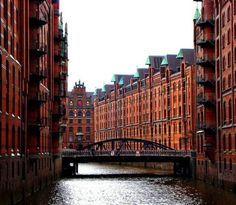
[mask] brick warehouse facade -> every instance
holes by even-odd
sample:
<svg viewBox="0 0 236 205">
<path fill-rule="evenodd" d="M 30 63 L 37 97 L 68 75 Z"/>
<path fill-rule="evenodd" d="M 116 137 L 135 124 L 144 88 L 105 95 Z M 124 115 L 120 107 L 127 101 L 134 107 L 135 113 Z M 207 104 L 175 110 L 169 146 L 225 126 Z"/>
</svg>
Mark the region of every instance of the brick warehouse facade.
<svg viewBox="0 0 236 205">
<path fill-rule="evenodd" d="M 197 93 L 198 97 L 197 116 L 198 127 L 196 135 L 197 147 L 197 174 L 198 178 L 204 179 L 225 187 L 236 190 L 236 112 L 236 69 L 235 65 L 236 59 L 236 1 L 222 0 L 202 0 L 201 15 L 197 8 L 194 18 L 194 39 L 196 59 L 197 76 L 198 80 Z"/>
<path fill-rule="evenodd" d="M 63 141 L 63 148 L 67 148 L 78 149 L 88 144 L 90 144 L 94 142 L 94 108 L 93 104 L 94 100 L 93 93 L 89 92 L 86 92 L 86 88 L 83 83 L 80 82 L 76 83 L 72 91 L 68 93 L 68 101 L 67 105 L 68 113 L 68 126 L 66 132 L 67 133 Z"/>
<path fill-rule="evenodd" d="M 62 19 L 59 14 L 59 0 L 0 0 L 0 16 L 1 20 L 0 29 L 0 63 L 1 67 L 0 74 L 0 177 L 0 194 L 2 203 L 14 203 L 22 199 L 22 197 L 38 190 L 60 175 L 61 169 L 60 150 L 61 152 L 63 130 L 66 124 L 66 109 L 67 71 L 67 31 L 63 31 Z"/>
<path fill-rule="evenodd" d="M 107 139 L 124 137 L 127 138 L 136 138 L 145 139 L 161 143 L 176 149 L 189 150 L 195 146 L 194 136 L 195 126 L 195 94 L 196 84 L 195 80 L 194 53 L 193 49 L 181 49 L 178 55 L 156 56 L 149 56 L 146 63 L 149 67 L 146 69 L 139 68 L 134 75 L 114 75 L 112 79 L 113 84 L 106 85 L 101 89 L 97 89 L 95 93 L 94 111 L 95 129 L 95 141 L 107 140 Z M 134 148 L 139 150 L 139 147 Z"/>
</svg>

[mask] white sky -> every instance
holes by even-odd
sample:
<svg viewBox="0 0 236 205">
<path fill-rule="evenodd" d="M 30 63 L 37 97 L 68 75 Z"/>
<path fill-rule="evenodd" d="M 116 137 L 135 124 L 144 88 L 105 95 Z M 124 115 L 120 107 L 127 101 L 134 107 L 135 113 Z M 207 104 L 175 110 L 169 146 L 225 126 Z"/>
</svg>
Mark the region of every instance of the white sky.
<svg viewBox="0 0 236 205">
<path fill-rule="evenodd" d="M 113 74 L 134 74 L 136 70 L 137 66 L 144 68 L 146 59 L 148 55 L 155 55 L 176 54 L 180 48 L 193 48 L 193 18 L 197 3 L 192 0 L 60 0 L 61 11 L 63 12 L 63 20 L 68 23 L 69 43 L 69 91 L 73 88 L 75 82 L 79 80 L 85 83 L 87 91 L 93 91 L 97 87 L 102 87 L 104 83 L 110 83 Z"/>
</svg>

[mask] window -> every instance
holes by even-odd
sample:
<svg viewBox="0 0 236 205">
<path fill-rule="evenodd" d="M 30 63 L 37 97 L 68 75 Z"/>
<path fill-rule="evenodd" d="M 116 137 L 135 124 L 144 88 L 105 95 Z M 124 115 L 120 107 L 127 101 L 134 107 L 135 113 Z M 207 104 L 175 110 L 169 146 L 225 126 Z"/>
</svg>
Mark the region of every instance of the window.
<svg viewBox="0 0 236 205">
<path fill-rule="evenodd" d="M 225 152 L 226 148 L 226 138 L 224 133 L 223 138 L 223 149 Z"/>
<path fill-rule="evenodd" d="M 80 107 L 82 107 L 82 101 L 80 100 L 77 101 L 77 106 Z"/>
<path fill-rule="evenodd" d="M 228 148 L 230 152 L 232 148 L 232 143 L 231 134 L 229 134 L 228 137 Z"/>
<path fill-rule="evenodd" d="M 73 133 L 73 127 L 69 127 L 69 132 L 72 133 Z"/>
<path fill-rule="evenodd" d="M 230 19 L 230 5 L 227 10 L 227 20 L 229 23 Z"/>
<path fill-rule="evenodd" d="M 78 119 L 78 124 L 81 124 L 82 120 L 80 119 Z"/>
<path fill-rule="evenodd" d="M 226 26 L 225 25 L 225 13 L 223 13 L 222 16 L 222 27 Z"/>
<path fill-rule="evenodd" d="M 228 88 L 231 88 L 231 74 L 229 74 L 228 77 Z"/>
<path fill-rule="evenodd" d="M 78 111 L 78 117 L 82 117 L 82 112 L 80 111 Z"/>
<path fill-rule="evenodd" d="M 86 113 L 86 117 L 90 117 L 90 111 L 87 111 Z"/>
<path fill-rule="evenodd" d="M 90 133 L 90 127 L 86 127 L 86 133 Z"/>
<path fill-rule="evenodd" d="M 224 102 L 223 105 L 223 124 L 226 124 L 226 102 Z"/>
<path fill-rule="evenodd" d="M 233 117 L 232 113 L 233 115 L 232 110 L 232 103 L 231 98 L 228 103 L 228 110 L 229 114 L 228 112 L 229 118 L 229 123 L 232 123 L 232 115 Z"/>
<path fill-rule="evenodd" d="M 231 52 L 229 52 L 228 55 L 228 67 L 232 66 L 231 65 Z"/>
<path fill-rule="evenodd" d="M 73 118 L 74 116 L 74 115 L 73 111 L 70 111 L 69 114 L 69 116 Z"/>
<path fill-rule="evenodd" d="M 230 37 L 231 39 L 231 33 L 230 28 L 227 33 L 227 44 L 230 44 L 231 40 Z"/>
<path fill-rule="evenodd" d="M 179 106 L 179 116 L 181 116 L 181 106 Z"/>
<path fill-rule="evenodd" d="M 181 135 L 182 129 L 181 122 L 179 122 L 179 132 Z"/>
<path fill-rule="evenodd" d="M 222 38 L 222 48 L 225 48 L 225 35 L 223 35 Z"/>
</svg>

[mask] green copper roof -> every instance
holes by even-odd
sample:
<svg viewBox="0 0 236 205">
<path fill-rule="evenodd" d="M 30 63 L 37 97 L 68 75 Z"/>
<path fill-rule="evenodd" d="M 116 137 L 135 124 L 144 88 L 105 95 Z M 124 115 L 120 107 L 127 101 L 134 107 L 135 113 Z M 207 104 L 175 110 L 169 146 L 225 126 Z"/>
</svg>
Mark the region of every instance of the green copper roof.
<svg viewBox="0 0 236 205">
<path fill-rule="evenodd" d="M 114 82 L 112 83 L 116 82 L 116 77 L 117 76 L 113 75 L 111 82 Z"/>
<path fill-rule="evenodd" d="M 183 50 L 181 48 L 177 56 L 175 57 L 178 59 L 182 59 L 184 57 L 183 54 Z"/>
<path fill-rule="evenodd" d="M 124 85 L 124 82 L 123 77 L 122 77 L 119 82 L 119 85 Z"/>
<path fill-rule="evenodd" d="M 168 65 L 168 60 L 166 56 L 165 56 L 162 61 L 161 64 L 161 66 L 165 66 Z"/>
<path fill-rule="evenodd" d="M 140 78 L 140 76 L 138 70 L 137 70 L 134 75 L 134 78 Z"/>
<path fill-rule="evenodd" d="M 201 15 L 199 10 L 198 7 L 197 7 L 195 11 L 195 13 L 193 19 L 194 20 L 198 20 L 199 19 Z"/>
<path fill-rule="evenodd" d="M 102 92 L 106 92 L 106 88 L 105 85 L 103 85 L 102 90 Z"/>
<path fill-rule="evenodd" d="M 145 65 L 151 65 L 150 58 L 148 57 L 146 61 Z"/>
<path fill-rule="evenodd" d="M 93 94 L 95 97 L 97 94 L 97 90 L 96 88 Z"/>
</svg>

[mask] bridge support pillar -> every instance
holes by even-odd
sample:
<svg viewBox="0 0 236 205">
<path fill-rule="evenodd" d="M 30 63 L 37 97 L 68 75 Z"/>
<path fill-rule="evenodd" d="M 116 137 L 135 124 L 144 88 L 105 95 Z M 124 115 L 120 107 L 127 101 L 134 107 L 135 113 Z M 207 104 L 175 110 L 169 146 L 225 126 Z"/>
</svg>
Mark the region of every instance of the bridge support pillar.
<svg viewBox="0 0 236 205">
<path fill-rule="evenodd" d="M 65 177 L 70 177 L 75 175 L 76 174 L 76 170 L 78 170 L 78 164 L 76 163 L 75 162 L 73 159 L 67 158 L 65 159 L 63 159 L 62 162 L 62 176 Z"/>
<path fill-rule="evenodd" d="M 174 174 L 175 176 L 188 177 L 190 178 L 195 176 L 195 173 L 194 160 L 190 159 L 186 160 L 188 159 L 178 162 L 174 162 Z"/>
</svg>

